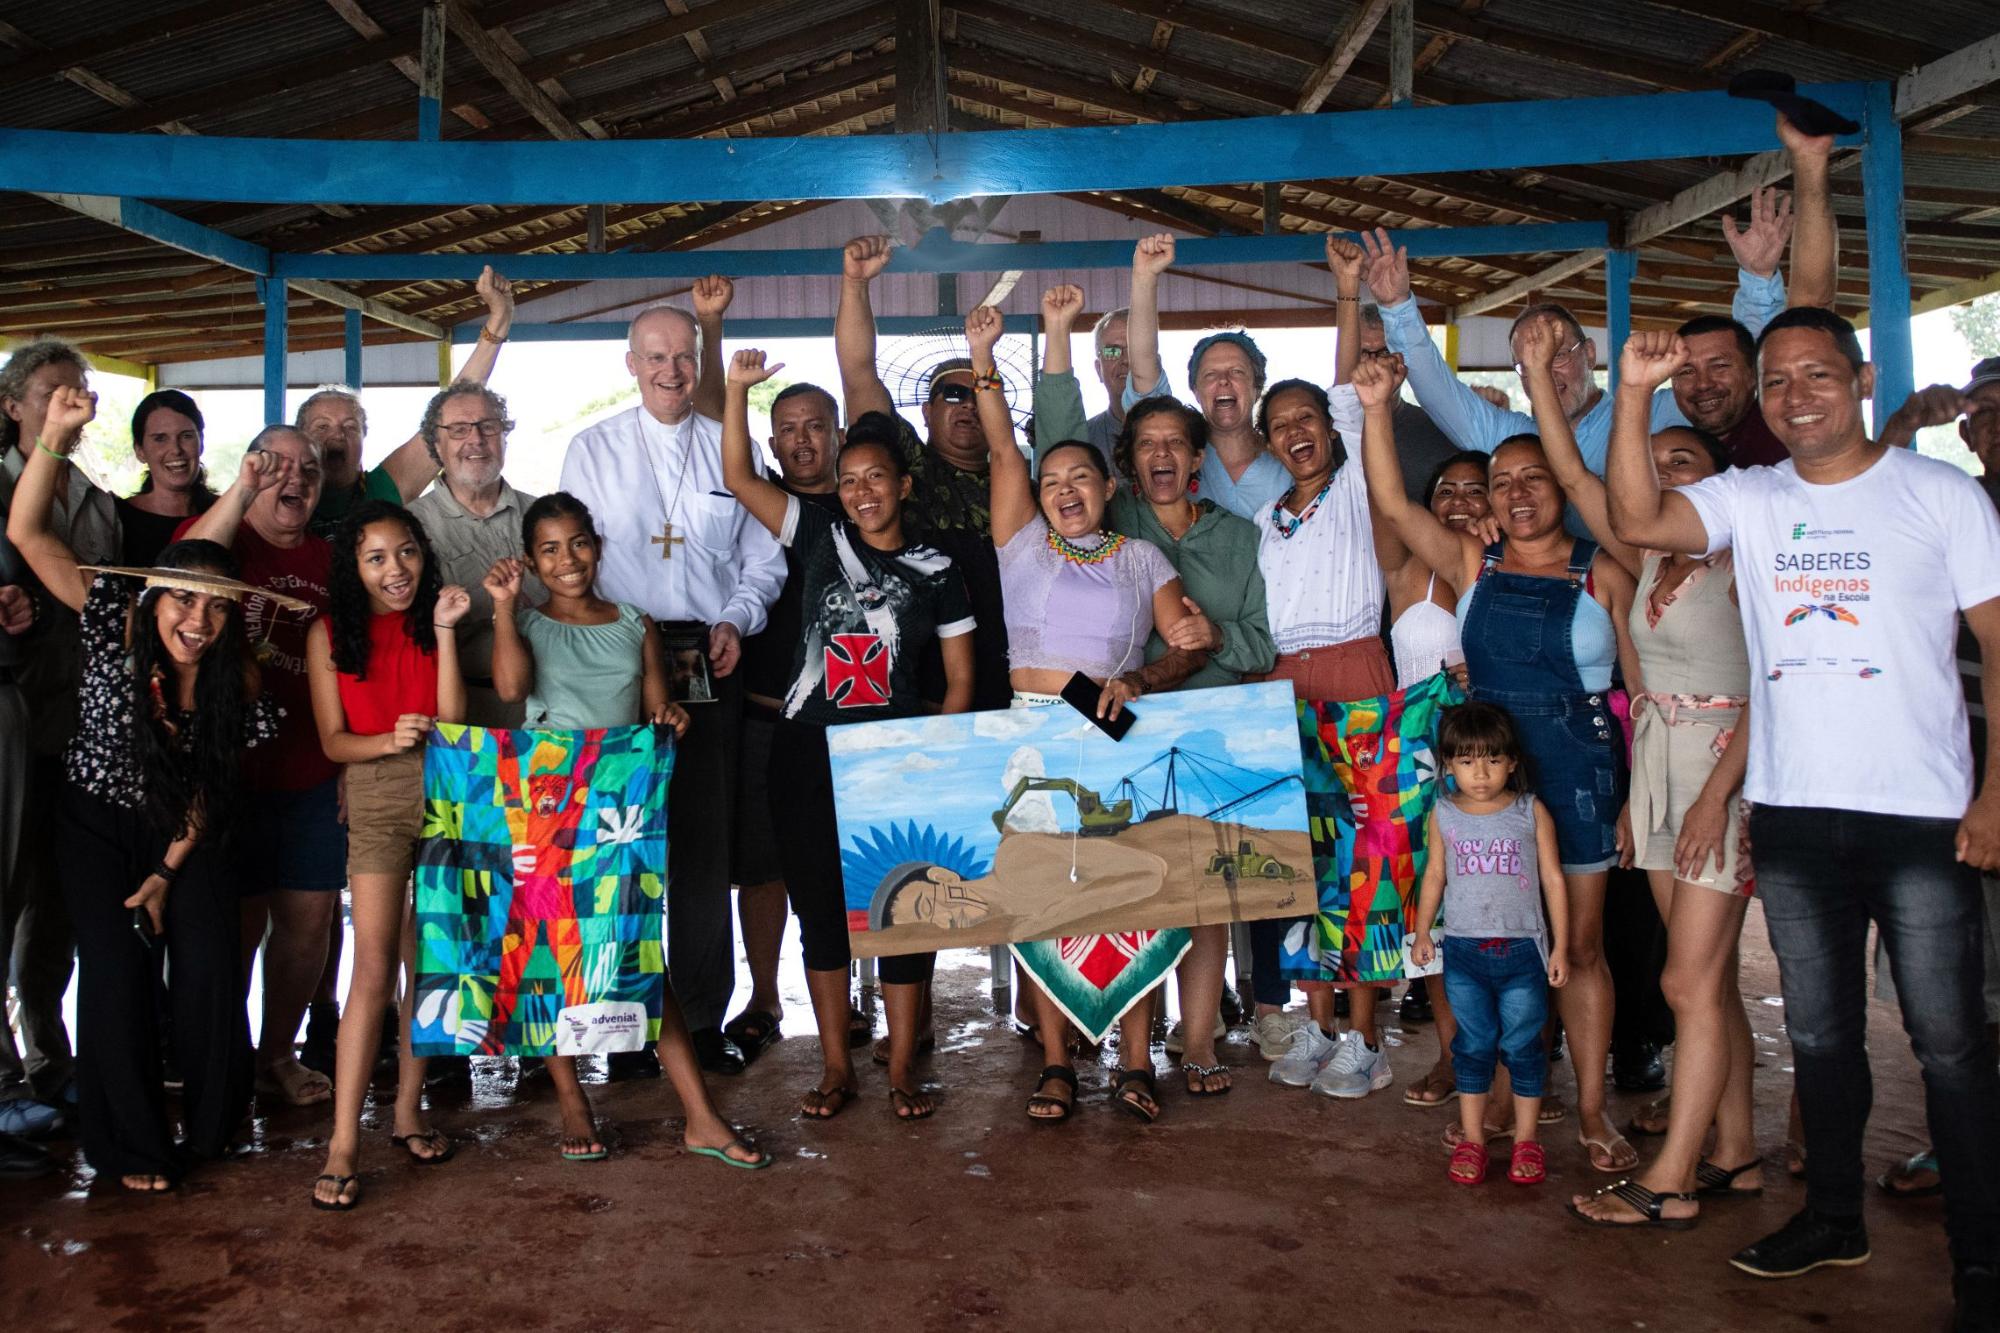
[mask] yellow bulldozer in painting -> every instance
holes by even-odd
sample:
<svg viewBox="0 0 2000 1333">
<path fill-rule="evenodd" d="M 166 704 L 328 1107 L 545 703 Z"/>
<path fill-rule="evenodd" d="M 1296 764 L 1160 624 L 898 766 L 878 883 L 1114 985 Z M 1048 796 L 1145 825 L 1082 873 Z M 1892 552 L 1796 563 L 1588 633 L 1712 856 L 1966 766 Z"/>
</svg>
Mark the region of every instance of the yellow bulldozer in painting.
<svg viewBox="0 0 2000 1333">
<path fill-rule="evenodd" d="M 1258 852 L 1248 839 L 1239 841 L 1237 849 L 1233 854 L 1219 851 L 1213 854 L 1206 869 L 1207 874 L 1224 876 L 1231 879 L 1252 878 L 1291 880 L 1297 878 L 1297 870 L 1272 856 Z"/>
</svg>

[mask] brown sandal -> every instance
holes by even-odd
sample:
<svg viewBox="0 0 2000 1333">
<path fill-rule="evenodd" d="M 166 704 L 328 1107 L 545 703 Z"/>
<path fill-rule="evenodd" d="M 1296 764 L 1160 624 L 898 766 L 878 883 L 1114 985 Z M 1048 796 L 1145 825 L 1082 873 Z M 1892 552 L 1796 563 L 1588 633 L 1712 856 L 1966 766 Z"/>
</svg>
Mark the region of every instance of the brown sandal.
<svg viewBox="0 0 2000 1333">
<path fill-rule="evenodd" d="M 1403 1098 L 1405 1104 L 1418 1107 L 1437 1107 L 1447 1105 L 1459 1096 L 1452 1074 L 1434 1066 L 1419 1082 L 1409 1088 Z"/>
</svg>

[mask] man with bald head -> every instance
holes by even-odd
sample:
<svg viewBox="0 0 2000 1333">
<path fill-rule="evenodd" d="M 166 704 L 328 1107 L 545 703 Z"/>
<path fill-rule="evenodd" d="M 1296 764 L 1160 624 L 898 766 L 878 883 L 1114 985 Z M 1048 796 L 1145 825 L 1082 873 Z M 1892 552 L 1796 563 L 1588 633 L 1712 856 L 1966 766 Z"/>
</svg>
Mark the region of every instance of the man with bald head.
<svg viewBox="0 0 2000 1333">
<path fill-rule="evenodd" d="M 744 688 L 738 669 L 743 638 L 761 632 L 786 576 L 782 547 L 739 506 L 722 479 L 719 421 L 697 410 L 705 337 L 695 314 L 660 303 L 642 310 L 630 326 L 625 366 L 638 383 L 639 404 L 587 427 L 570 444 L 561 473 L 562 488 L 589 506 L 603 543 L 597 586 L 601 596 L 640 607 L 672 642 L 699 643 L 708 657 L 713 700 L 688 703 L 692 721 L 678 748 L 669 799 L 668 967 L 704 1067 L 714 1072 L 741 1072 L 743 1055 L 720 1031 L 735 979 L 729 893 Z M 619 1065 L 644 1066 L 646 1052 Z"/>
</svg>

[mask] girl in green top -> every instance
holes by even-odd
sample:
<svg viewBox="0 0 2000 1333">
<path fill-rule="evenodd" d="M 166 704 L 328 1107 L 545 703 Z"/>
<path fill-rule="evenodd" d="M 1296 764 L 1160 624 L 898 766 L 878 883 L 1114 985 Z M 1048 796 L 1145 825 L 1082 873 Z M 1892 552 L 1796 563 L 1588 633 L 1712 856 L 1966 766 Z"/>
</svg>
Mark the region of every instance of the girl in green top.
<svg viewBox="0 0 2000 1333">
<path fill-rule="evenodd" d="M 483 579 L 495 607 L 493 668 L 495 691 L 507 702 L 527 701 L 526 725 L 545 729 L 594 729 L 648 722 L 684 733 L 690 719 L 670 698 L 664 653 L 657 629 L 638 609 L 606 600 L 594 591 L 601 541 L 587 506 L 565 492 L 539 498 L 523 516 L 523 537 L 528 559 L 502 558 Z M 670 982 L 665 983 L 657 1051 L 687 1113 L 687 1149 L 743 1169 L 768 1166 L 770 1156 L 741 1139 L 710 1102 L 693 1046 Z M 568 1161 L 596 1161 L 608 1155 L 577 1077 L 574 1057 L 551 1056 L 545 1062 L 558 1096 L 562 1125 L 561 1156 Z M 517 608 L 523 575 L 531 567 L 550 592 L 541 609 Z"/>
</svg>

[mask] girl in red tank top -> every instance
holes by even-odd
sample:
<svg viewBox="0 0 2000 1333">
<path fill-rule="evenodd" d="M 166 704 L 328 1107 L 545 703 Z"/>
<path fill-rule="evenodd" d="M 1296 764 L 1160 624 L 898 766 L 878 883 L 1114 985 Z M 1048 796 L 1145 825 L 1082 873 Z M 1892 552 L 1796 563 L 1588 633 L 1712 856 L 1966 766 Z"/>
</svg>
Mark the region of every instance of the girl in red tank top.
<svg viewBox="0 0 2000 1333">
<path fill-rule="evenodd" d="M 422 823 L 422 759 L 425 739 L 436 722 L 462 722 L 466 703 L 453 629 L 470 606 L 464 587 L 444 586 L 422 525 L 403 508 L 377 500 L 358 505 L 334 532 L 328 610 L 309 632 L 307 668 L 317 729 L 327 757 L 344 767 L 354 934 L 353 976 L 337 1042 L 334 1122 L 324 1174 L 314 1183 L 313 1207 L 344 1211 L 358 1203 L 359 1118 L 386 1006 L 394 1001 L 397 964 L 412 968 L 415 945 L 408 889 Z M 421 1164 L 442 1163 L 455 1151 L 450 1139 L 424 1122 L 421 1103 L 424 1062 L 412 1057 L 408 1012 L 401 1014 L 399 1079 L 391 1140 Z"/>
</svg>

